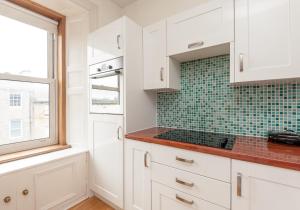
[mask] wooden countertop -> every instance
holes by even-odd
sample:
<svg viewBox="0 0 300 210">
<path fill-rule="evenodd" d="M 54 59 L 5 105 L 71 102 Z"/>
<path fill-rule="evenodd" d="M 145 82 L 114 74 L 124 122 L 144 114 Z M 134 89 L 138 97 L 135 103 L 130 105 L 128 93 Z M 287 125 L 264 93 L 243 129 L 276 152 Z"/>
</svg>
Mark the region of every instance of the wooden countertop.
<svg viewBox="0 0 300 210">
<path fill-rule="evenodd" d="M 300 147 L 281 144 L 276 144 L 268 142 L 266 138 L 254 137 L 237 136 L 236 141 L 232 150 L 227 150 L 199 145 L 185 143 L 159 139 L 153 137 L 157 135 L 172 130 L 169 128 L 160 128 L 156 127 L 154 128 L 147 129 L 132 133 L 127 134 L 126 138 L 145 142 L 157 144 L 179 148 L 193 151 L 216 155 L 222 156 L 234 159 L 257 163 L 267 165 L 300 171 Z"/>
</svg>

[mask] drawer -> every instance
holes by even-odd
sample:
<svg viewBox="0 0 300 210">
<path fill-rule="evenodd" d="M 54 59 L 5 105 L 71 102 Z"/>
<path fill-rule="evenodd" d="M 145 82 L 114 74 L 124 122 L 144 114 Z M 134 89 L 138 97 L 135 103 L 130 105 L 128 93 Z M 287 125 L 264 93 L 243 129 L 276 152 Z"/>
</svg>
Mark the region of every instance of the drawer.
<svg viewBox="0 0 300 210">
<path fill-rule="evenodd" d="M 213 179 L 203 176 L 184 171 L 170 167 L 156 163 L 152 163 L 151 168 L 152 166 L 152 180 L 186 193 L 208 201 L 213 203 L 218 204 L 227 208 L 230 208 L 230 194 L 231 192 L 229 183 Z"/>
<path fill-rule="evenodd" d="M 152 185 L 152 210 L 225 210 L 227 209 L 220 206 L 206 201 L 176 190 L 165 186 L 155 182 L 153 182 Z"/>
<path fill-rule="evenodd" d="M 153 144 L 152 147 L 151 161 L 162 164 L 183 170 L 205 176 L 212 178 L 230 183 L 231 174 L 230 170 L 231 166 L 231 160 L 228 158 L 196 152 L 164 146 Z"/>
</svg>

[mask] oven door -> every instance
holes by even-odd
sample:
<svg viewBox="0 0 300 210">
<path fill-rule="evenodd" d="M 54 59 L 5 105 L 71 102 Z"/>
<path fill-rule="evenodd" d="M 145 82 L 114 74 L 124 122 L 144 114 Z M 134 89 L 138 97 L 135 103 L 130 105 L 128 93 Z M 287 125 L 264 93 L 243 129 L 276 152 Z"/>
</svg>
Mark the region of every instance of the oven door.
<svg viewBox="0 0 300 210">
<path fill-rule="evenodd" d="M 98 113 L 119 114 L 123 114 L 123 79 L 121 70 L 115 70 L 108 72 L 102 73 L 90 76 L 90 113 Z"/>
</svg>

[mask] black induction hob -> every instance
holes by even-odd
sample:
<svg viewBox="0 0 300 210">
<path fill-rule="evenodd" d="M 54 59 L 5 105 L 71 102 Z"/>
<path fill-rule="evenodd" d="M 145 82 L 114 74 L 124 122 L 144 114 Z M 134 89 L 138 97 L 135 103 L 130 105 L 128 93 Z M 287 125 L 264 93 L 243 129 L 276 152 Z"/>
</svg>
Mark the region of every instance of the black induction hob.
<svg viewBox="0 0 300 210">
<path fill-rule="evenodd" d="M 209 132 L 205 132 L 189 130 L 178 129 L 174 129 L 156 136 L 154 138 L 169 140 L 179 142 L 201 145 L 217 148 L 229 150 L 232 150 L 233 146 L 235 142 L 236 136 L 228 134 L 213 133 Z"/>
</svg>

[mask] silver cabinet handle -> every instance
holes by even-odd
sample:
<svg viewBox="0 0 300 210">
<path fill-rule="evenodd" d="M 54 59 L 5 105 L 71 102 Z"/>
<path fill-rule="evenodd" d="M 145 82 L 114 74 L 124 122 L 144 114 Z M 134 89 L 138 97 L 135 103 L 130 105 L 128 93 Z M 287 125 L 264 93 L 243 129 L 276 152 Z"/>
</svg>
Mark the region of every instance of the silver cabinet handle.
<svg viewBox="0 0 300 210">
<path fill-rule="evenodd" d="M 237 175 L 237 196 L 240 197 L 242 196 L 242 175 L 243 174 L 239 173 Z"/>
<path fill-rule="evenodd" d="M 117 136 L 118 140 L 119 140 L 123 139 L 121 138 L 122 134 L 120 137 L 120 132 L 122 128 L 120 125 L 117 130 Z"/>
<path fill-rule="evenodd" d="M 120 44 L 120 39 L 121 35 L 117 35 L 117 44 L 119 51 L 121 49 Z"/>
<path fill-rule="evenodd" d="M 189 201 L 183 198 L 176 194 L 176 199 L 182 202 L 187 204 L 192 205 L 194 204 L 194 201 L 193 200 Z"/>
<path fill-rule="evenodd" d="M 239 56 L 239 64 L 240 72 L 243 72 L 244 70 L 244 54 L 241 53 Z"/>
<path fill-rule="evenodd" d="M 144 166 L 147 168 L 149 168 L 149 166 L 147 162 L 147 158 L 149 154 L 149 152 L 145 152 L 144 157 Z"/>
<path fill-rule="evenodd" d="M 196 42 L 188 44 L 188 49 L 190 49 L 203 46 L 204 44 L 204 42 L 202 41 L 198 42 Z"/>
<path fill-rule="evenodd" d="M 176 177 L 176 182 L 182 185 L 188 186 L 189 187 L 193 187 L 194 185 L 195 184 L 191 182 L 191 183 L 186 182 L 181 180 L 177 178 Z"/>
<path fill-rule="evenodd" d="M 186 159 L 176 156 L 176 160 L 182 162 L 192 164 L 194 163 L 194 160 L 190 160 Z"/>
<path fill-rule="evenodd" d="M 10 196 L 7 196 L 3 199 L 4 203 L 10 203 L 12 199 L 11 198 Z"/>
<path fill-rule="evenodd" d="M 164 69 L 165 68 L 161 67 L 160 72 L 160 80 L 163 81 L 164 81 L 164 77 L 163 72 L 164 74 Z"/>
</svg>

